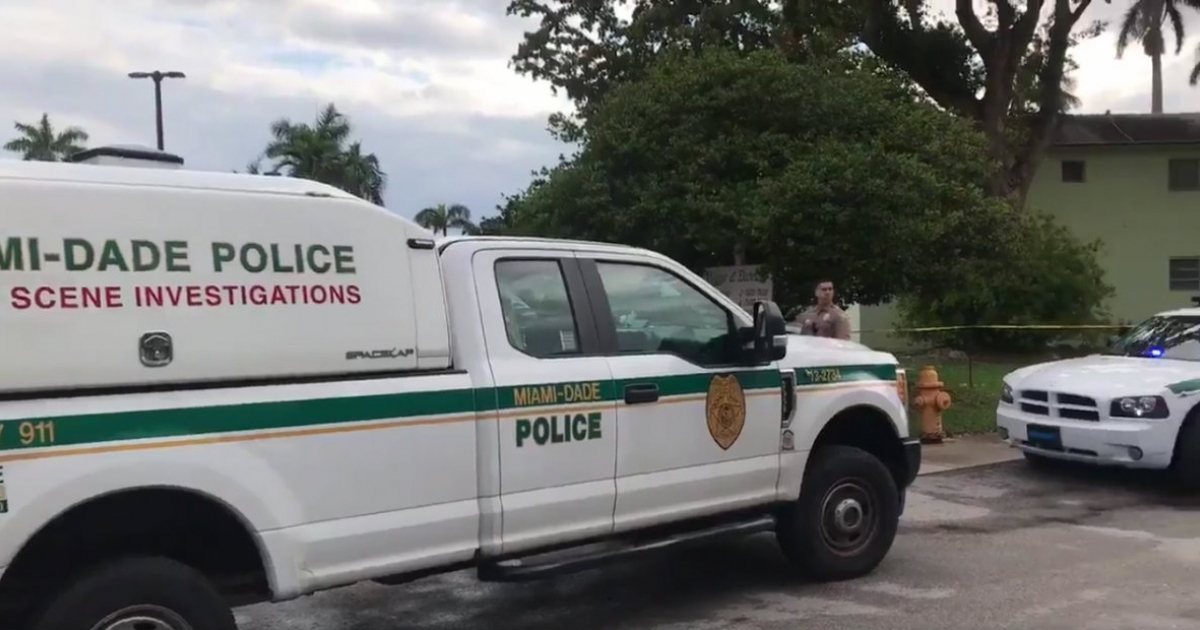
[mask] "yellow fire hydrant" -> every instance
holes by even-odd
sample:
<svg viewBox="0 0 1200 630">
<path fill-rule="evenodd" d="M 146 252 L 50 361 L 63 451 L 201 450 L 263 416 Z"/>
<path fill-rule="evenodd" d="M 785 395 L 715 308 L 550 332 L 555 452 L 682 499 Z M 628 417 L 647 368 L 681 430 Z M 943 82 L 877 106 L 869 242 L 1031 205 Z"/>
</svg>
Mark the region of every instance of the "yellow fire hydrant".
<svg viewBox="0 0 1200 630">
<path fill-rule="evenodd" d="M 951 397 L 944 389 L 944 383 L 939 380 L 939 376 L 933 366 L 926 366 L 919 372 L 916 388 L 919 393 L 913 402 L 920 415 L 922 428 L 921 441 L 925 443 L 941 443 L 945 437 L 942 420 L 942 412 L 951 407 Z"/>
</svg>

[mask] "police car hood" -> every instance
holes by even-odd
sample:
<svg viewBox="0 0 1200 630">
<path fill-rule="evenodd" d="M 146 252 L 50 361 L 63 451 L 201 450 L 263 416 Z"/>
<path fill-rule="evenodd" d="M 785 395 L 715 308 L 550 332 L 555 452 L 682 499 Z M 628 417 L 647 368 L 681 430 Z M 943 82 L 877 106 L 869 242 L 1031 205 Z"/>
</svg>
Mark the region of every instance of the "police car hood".
<svg viewBox="0 0 1200 630">
<path fill-rule="evenodd" d="M 853 341 L 796 334 L 789 331 L 787 338 L 787 354 L 780 363 L 783 368 L 848 365 L 897 364 L 897 360 L 893 354 L 873 350 L 867 346 Z"/>
<path fill-rule="evenodd" d="M 1030 365 L 1011 372 L 1004 379 L 1009 386 L 1018 389 L 1032 389 L 1073 393 L 1097 397 L 1151 395 L 1167 390 L 1180 394 L 1189 393 L 1200 393 L 1200 362 L 1183 360 L 1100 355 Z"/>
</svg>

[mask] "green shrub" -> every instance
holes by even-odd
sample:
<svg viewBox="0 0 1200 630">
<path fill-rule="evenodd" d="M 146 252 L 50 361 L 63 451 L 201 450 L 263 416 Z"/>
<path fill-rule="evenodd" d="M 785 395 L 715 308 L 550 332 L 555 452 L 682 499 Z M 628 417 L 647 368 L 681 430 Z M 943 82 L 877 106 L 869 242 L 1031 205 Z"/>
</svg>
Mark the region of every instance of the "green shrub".
<svg viewBox="0 0 1200 630">
<path fill-rule="evenodd" d="M 940 287 L 922 287 L 922 291 L 905 296 L 897 302 L 902 327 L 1006 325 L 1092 325 L 1109 323 L 1104 303 L 1113 293 L 1113 288 L 1105 282 L 1104 272 L 1097 260 L 1101 242 L 1083 243 L 1048 215 L 1038 212 L 1011 214 L 1003 233 L 995 234 L 1000 255 L 987 259 L 964 260 Z M 980 329 L 912 335 L 922 342 L 974 352 L 980 351 L 1022 353 L 1041 350 L 1052 344 L 1102 345 L 1112 331 Z"/>
</svg>

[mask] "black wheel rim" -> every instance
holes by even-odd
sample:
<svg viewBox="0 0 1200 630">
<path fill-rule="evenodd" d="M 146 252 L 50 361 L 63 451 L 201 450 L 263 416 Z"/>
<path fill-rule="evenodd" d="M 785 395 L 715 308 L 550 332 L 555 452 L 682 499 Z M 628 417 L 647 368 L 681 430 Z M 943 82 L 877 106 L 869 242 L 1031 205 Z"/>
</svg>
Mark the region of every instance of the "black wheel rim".
<svg viewBox="0 0 1200 630">
<path fill-rule="evenodd" d="M 112 613 L 93 626 L 92 630 L 193 630 L 192 626 L 177 613 L 166 608 L 153 605 L 139 605 L 125 608 Z"/>
<path fill-rule="evenodd" d="M 852 556 L 857 554 L 869 545 L 876 535 L 879 521 L 878 502 L 867 484 L 857 479 L 844 479 L 832 485 L 822 498 L 820 531 L 824 543 L 829 551 L 840 556 Z"/>
</svg>

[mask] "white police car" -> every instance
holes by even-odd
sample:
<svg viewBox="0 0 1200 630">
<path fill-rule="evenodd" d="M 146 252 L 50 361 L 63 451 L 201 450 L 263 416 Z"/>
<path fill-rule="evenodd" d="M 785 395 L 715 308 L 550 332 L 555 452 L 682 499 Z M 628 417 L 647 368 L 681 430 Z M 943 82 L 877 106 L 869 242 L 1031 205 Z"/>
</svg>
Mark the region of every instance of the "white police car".
<svg viewBox="0 0 1200 630">
<path fill-rule="evenodd" d="M 1180 481 L 1191 487 L 1200 487 L 1200 307 L 1159 313 L 1133 328 L 1102 354 L 1025 366 L 1005 376 L 997 410 L 997 425 L 1002 438 L 1022 450 L 1026 458 L 1036 463 L 1051 459 L 1149 469 L 1170 469 Z"/>
</svg>

